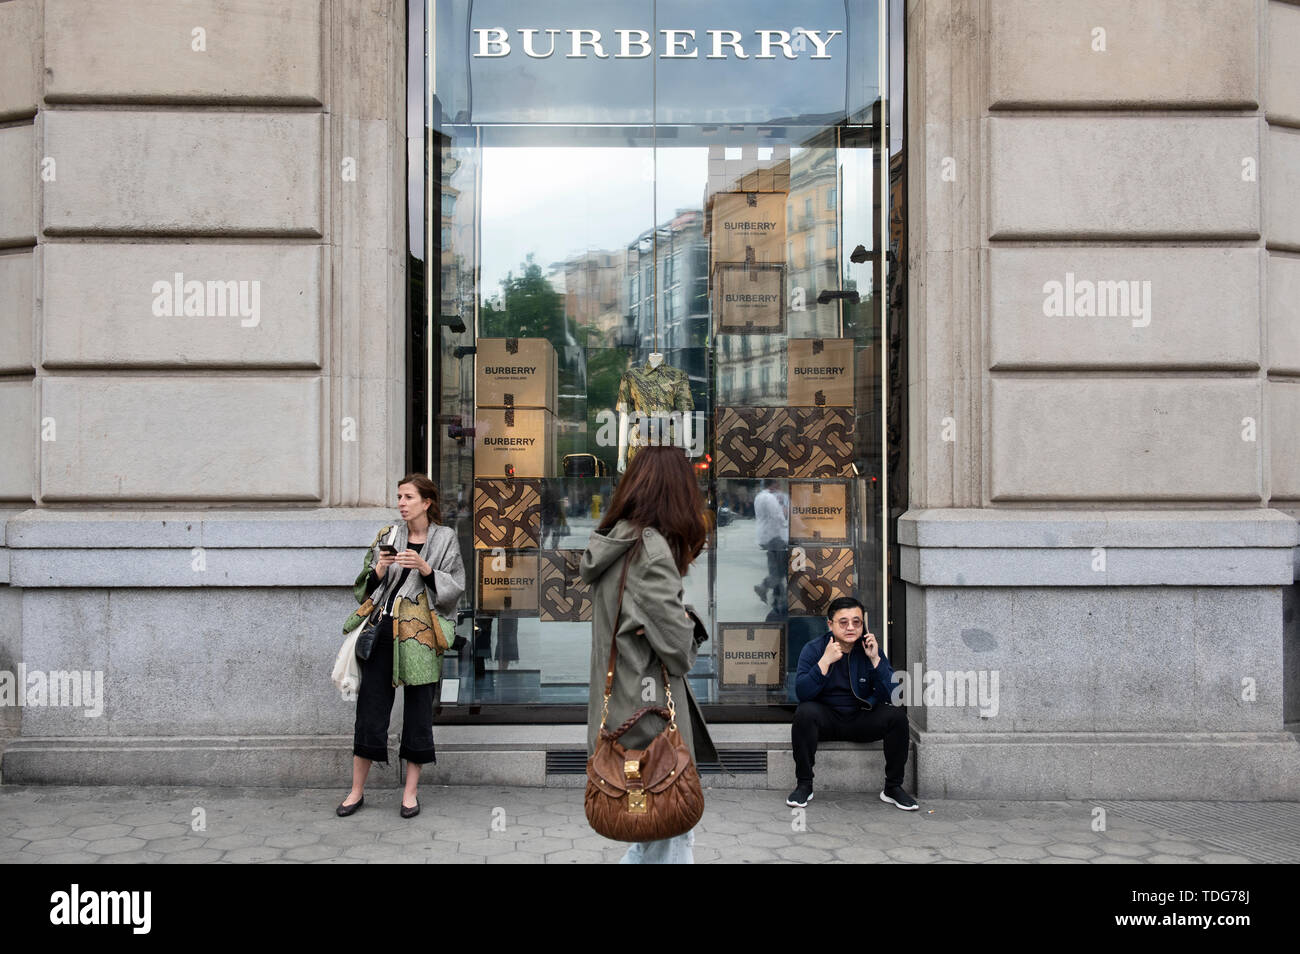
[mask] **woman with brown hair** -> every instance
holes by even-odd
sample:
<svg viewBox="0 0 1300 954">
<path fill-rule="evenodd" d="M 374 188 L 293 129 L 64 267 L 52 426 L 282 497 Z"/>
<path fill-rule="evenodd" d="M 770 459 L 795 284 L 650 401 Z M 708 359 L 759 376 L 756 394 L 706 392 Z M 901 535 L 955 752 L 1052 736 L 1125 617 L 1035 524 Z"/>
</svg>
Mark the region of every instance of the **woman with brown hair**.
<svg viewBox="0 0 1300 954">
<path fill-rule="evenodd" d="M 703 625 L 683 600 L 682 578 L 703 547 L 706 536 L 705 506 L 693 470 L 680 448 L 668 446 L 641 447 L 620 480 L 603 521 L 592 534 L 580 566 L 581 578 L 592 586 L 593 627 L 588 718 L 588 757 L 594 753 L 602 715 L 603 695 L 612 640 L 617 639 L 617 657 L 605 723 L 616 727 L 648 702 L 643 693 L 652 686 L 663 692 L 662 666 L 667 673 L 670 691 L 679 710 L 678 731 L 697 762 L 718 758 L 686 676 L 694 664 L 699 644 L 709 637 Z M 692 863 L 693 831 L 671 839 L 631 844 L 622 863 Z M 642 716 L 619 740 L 628 750 L 643 747 L 665 728 L 667 721 L 653 712 Z M 624 560 L 629 560 L 621 608 L 617 599 Z M 665 699 L 649 700 L 662 707 Z"/>
<path fill-rule="evenodd" d="M 371 654 L 362 662 L 354 734 L 352 788 L 335 813 L 347 817 L 362 806 L 364 786 L 372 761 L 388 761 L 387 740 L 389 723 L 397 685 L 404 685 L 404 712 L 399 757 L 408 761 L 400 816 L 410 819 L 420 812 L 417 789 L 421 765 L 436 761 L 432 729 L 434 699 L 443 655 L 455 639 L 453 616 L 466 583 L 458 537 L 453 529 L 442 525 L 437 486 L 424 474 L 409 474 L 398 483 L 398 509 L 402 520 L 382 528 L 364 557 L 363 570 L 354 583 L 354 596 L 361 605 L 343 626 L 345 634 L 363 623 L 375 607 L 384 607 Z"/>
</svg>

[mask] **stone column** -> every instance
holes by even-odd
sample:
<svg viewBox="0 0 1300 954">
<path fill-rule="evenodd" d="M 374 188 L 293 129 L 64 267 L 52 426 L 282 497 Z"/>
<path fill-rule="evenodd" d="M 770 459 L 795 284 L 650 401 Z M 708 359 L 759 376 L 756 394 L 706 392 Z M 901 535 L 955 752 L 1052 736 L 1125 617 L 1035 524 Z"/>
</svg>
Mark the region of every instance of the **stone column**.
<svg viewBox="0 0 1300 954">
<path fill-rule="evenodd" d="M 0 600 L 22 606 L 0 641 L 0 668 L 103 674 L 103 713 L 88 718 L 80 705 L 24 705 L 3 763 L 5 781 L 345 781 L 353 712 L 327 681 L 361 556 L 392 508 L 404 458 L 406 15 L 404 2 L 173 0 L 9 0 L 0 7 L 0 222 L 0 497 L 6 508 Z"/>
<path fill-rule="evenodd" d="M 1267 53 L 1296 40 L 1296 6 L 1247 0 L 1154 0 L 1138 5 L 1115 0 L 914 0 L 908 4 L 911 510 L 900 520 L 901 572 L 907 582 L 908 666 L 930 672 L 931 704 L 912 708 L 921 796 L 1040 798 L 1294 798 L 1300 791 L 1300 748 L 1283 727 L 1296 680 L 1284 680 L 1284 599 L 1294 593 L 1297 483 L 1297 313 L 1293 286 L 1300 215 L 1298 150 L 1295 62 Z M 983 678 L 988 704 L 958 705 L 954 682 L 965 692 Z"/>
</svg>

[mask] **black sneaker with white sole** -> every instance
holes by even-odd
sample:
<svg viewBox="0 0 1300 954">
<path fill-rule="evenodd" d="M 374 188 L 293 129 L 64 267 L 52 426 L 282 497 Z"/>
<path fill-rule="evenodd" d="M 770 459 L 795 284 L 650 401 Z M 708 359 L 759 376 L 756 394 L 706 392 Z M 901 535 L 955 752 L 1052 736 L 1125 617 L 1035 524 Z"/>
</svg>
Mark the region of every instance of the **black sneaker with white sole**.
<svg viewBox="0 0 1300 954">
<path fill-rule="evenodd" d="M 880 800 L 894 805 L 901 810 L 912 811 L 918 810 L 918 803 L 900 786 L 889 786 L 880 792 Z"/>
<path fill-rule="evenodd" d="M 808 783 L 800 782 L 787 799 L 786 804 L 792 807 L 805 807 L 814 797 L 812 785 Z"/>
</svg>

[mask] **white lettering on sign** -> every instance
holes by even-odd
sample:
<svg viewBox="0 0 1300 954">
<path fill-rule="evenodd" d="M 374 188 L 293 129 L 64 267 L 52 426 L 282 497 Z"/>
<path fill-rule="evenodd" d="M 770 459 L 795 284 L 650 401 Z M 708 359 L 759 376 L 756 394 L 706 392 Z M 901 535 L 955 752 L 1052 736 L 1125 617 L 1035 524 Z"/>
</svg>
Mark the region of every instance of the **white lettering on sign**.
<svg viewBox="0 0 1300 954">
<path fill-rule="evenodd" d="M 646 58 L 655 53 L 650 32 L 642 29 L 614 29 L 618 53 L 606 53 L 600 30 L 589 29 L 521 28 L 515 31 L 521 40 L 517 47 L 511 44 L 511 31 L 501 27 L 472 29 L 478 39 L 473 58 L 506 58 L 518 47 L 529 58 L 546 59 L 555 53 L 558 34 L 568 33 L 570 52 L 565 55 L 566 59 Z M 705 59 L 777 59 L 777 48 L 784 59 L 797 59 L 808 44 L 801 42 L 792 44 L 790 30 L 754 30 L 751 35 L 760 51 L 751 55 L 744 49 L 745 33 L 730 29 L 711 29 L 704 31 L 709 39 L 698 38 L 695 29 L 658 29 L 659 58 L 699 58 L 701 45 L 711 50 Z M 844 34 L 842 30 L 823 31 L 799 29 L 800 42 L 805 37 L 815 50 L 808 59 L 827 60 L 832 58 L 828 50 L 831 39 Z M 538 36 L 544 32 L 549 40 L 544 51 L 539 49 Z"/>
</svg>

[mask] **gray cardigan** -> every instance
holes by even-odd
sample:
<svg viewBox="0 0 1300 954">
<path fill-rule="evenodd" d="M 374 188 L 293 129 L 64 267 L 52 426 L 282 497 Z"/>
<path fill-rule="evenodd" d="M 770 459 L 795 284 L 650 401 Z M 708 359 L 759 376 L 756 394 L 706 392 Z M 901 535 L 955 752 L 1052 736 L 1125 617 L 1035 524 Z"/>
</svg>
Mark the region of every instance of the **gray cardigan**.
<svg viewBox="0 0 1300 954">
<path fill-rule="evenodd" d="M 419 550 L 421 558 L 430 565 L 436 594 L 435 606 L 438 613 L 454 620 L 456 608 L 465 589 L 465 573 L 456 532 L 452 528 L 438 524 L 431 524 L 428 529 L 426 540 Z M 408 547 L 408 531 L 405 521 L 398 520 L 389 534 L 382 535 L 371 556 L 370 564 L 377 561 L 378 545 L 389 541 L 400 553 Z M 416 571 L 409 573 L 399 593 L 405 599 L 414 600 L 425 586 L 424 578 Z M 382 578 L 380 586 L 372 595 L 375 606 L 386 605 L 390 589 L 401 572 L 387 574 Z"/>
<path fill-rule="evenodd" d="M 592 585 L 593 616 L 588 723 L 588 755 L 593 754 L 600 724 L 604 686 L 612 636 L 609 621 L 615 610 L 624 556 L 640 536 L 643 544 L 631 557 L 621 612 L 617 621 L 618 654 L 606 728 L 613 730 L 638 709 L 646 705 L 666 706 L 660 663 L 667 669 L 680 734 L 697 761 L 716 761 L 717 754 L 696 700 L 685 677 L 698 655 L 693 633 L 699 620 L 684 606 L 682 580 L 666 540 L 658 531 L 648 528 L 639 534 L 628 521 L 620 521 L 607 536 L 593 531 L 580 565 L 581 578 Z M 619 740 L 627 748 L 641 748 L 666 726 L 661 716 L 646 714 Z M 654 699 L 643 700 L 643 689 L 654 686 Z M 645 628 L 645 636 L 635 633 L 640 626 Z"/>
</svg>

